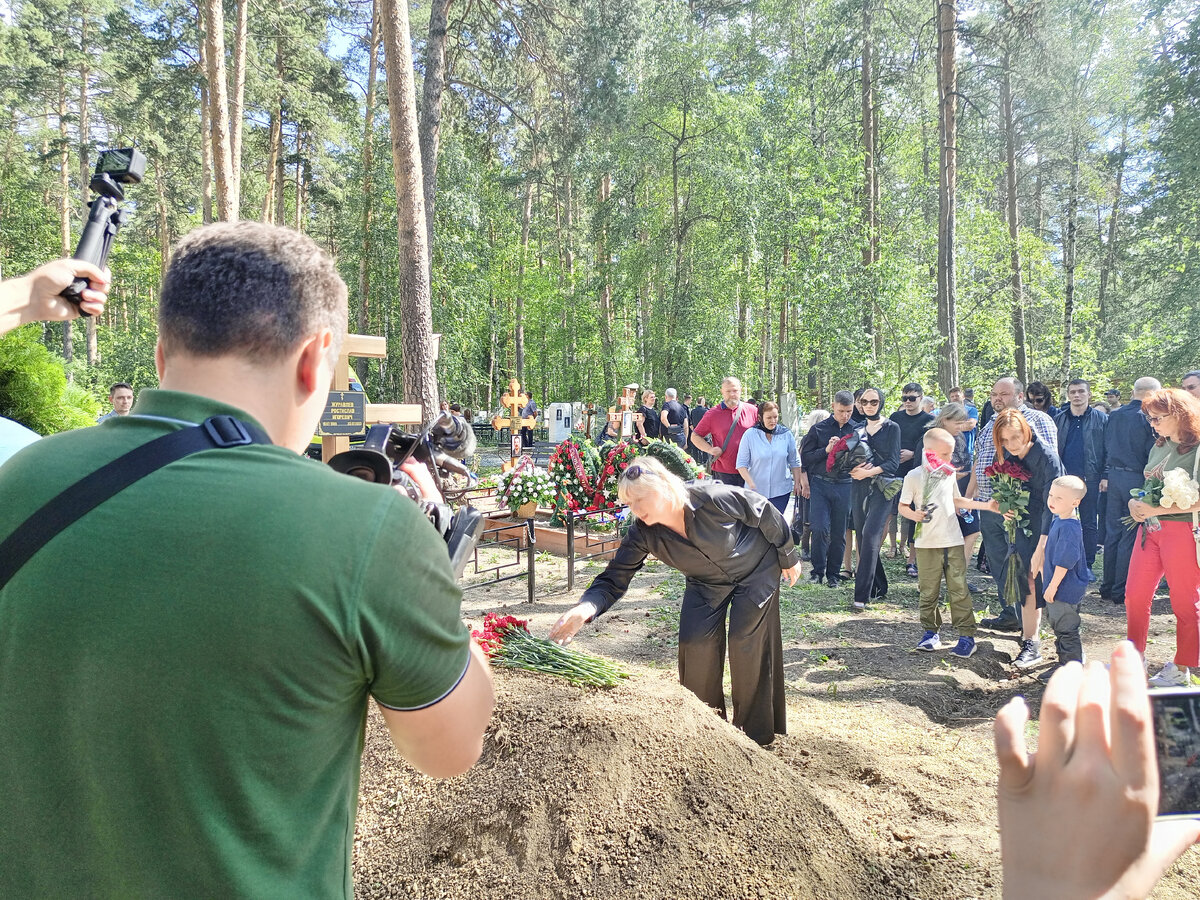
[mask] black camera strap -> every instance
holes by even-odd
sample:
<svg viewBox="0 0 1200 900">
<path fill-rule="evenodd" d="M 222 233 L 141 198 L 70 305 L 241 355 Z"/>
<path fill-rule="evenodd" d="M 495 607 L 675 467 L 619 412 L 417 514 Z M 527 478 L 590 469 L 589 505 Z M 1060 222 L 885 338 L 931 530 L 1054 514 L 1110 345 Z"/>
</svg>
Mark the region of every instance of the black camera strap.
<svg viewBox="0 0 1200 900">
<path fill-rule="evenodd" d="M 98 506 L 138 480 L 179 459 L 204 450 L 273 443 L 261 429 L 226 415 L 209 417 L 199 425 L 181 429 L 144 444 L 101 467 L 68 487 L 32 514 L 0 544 L 0 590 L 4 587 L 26 562 L 56 535 Z"/>
</svg>

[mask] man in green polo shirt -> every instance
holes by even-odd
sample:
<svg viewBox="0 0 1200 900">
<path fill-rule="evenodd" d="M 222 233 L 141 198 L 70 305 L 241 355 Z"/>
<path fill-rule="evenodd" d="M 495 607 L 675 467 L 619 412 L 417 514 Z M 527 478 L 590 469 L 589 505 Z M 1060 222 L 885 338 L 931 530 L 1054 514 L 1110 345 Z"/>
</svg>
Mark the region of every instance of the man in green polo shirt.
<svg viewBox="0 0 1200 900">
<path fill-rule="evenodd" d="M 0 540 L 76 480 L 141 444 L 222 413 L 264 430 L 273 443 L 205 450 L 169 464 L 123 490 L 51 538 L 0 590 L 0 897 L 350 897 L 352 840 L 367 697 L 376 699 L 402 757 L 436 778 L 462 773 L 476 761 L 493 704 L 489 667 L 463 626 L 445 545 L 411 501 L 388 488 L 348 478 L 301 456 L 322 412 L 346 322 L 346 289 L 328 256 L 300 234 L 254 222 L 199 228 L 178 246 L 162 288 L 156 360 L 162 389 L 143 391 L 136 413 L 91 428 L 46 438 L 17 453 L 0 471 Z M 118 558 L 92 552 L 118 536 L 125 550 Z"/>
</svg>

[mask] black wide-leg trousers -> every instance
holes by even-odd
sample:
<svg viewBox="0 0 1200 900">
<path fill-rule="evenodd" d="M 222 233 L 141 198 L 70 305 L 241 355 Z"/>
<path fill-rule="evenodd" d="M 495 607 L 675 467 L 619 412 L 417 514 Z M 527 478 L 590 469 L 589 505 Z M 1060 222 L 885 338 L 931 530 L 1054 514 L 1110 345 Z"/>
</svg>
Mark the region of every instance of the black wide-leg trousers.
<svg viewBox="0 0 1200 900">
<path fill-rule="evenodd" d="M 734 724 L 760 745 L 770 744 L 776 734 L 786 734 L 786 704 L 784 694 L 783 661 L 778 587 L 762 607 L 756 604 L 763 599 L 738 585 L 716 608 L 707 604 L 698 591 L 689 584 L 684 593 L 680 616 L 678 663 L 680 683 L 727 719 L 723 680 L 724 664 L 728 645 Z"/>
</svg>

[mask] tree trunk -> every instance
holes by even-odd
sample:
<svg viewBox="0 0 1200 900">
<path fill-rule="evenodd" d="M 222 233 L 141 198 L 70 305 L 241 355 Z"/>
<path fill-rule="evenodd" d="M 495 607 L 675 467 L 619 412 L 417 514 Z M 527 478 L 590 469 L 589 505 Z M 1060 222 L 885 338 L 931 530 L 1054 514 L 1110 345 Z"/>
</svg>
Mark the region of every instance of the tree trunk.
<svg viewBox="0 0 1200 900">
<path fill-rule="evenodd" d="M 864 271 L 864 284 L 867 290 L 862 309 L 864 330 L 871 336 L 877 360 L 882 350 L 874 285 L 874 267 L 877 257 L 875 152 L 876 154 L 876 124 L 873 100 L 873 65 L 871 0 L 865 0 L 862 10 L 862 38 L 861 119 L 864 183 L 862 210 L 863 236 L 862 259 Z"/>
<path fill-rule="evenodd" d="M 958 382 L 958 366 L 955 283 L 956 142 L 957 138 L 956 115 L 956 50 L 957 0 L 936 0 L 938 31 L 938 76 L 940 145 L 939 187 L 939 218 L 937 288 L 938 324 L 941 341 L 939 350 L 938 371 L 939 385 L 944 392 Z"/>
<path fill-rule="evenodd" d="M 362 228 L 362 241 L 359 268 L 359 306 L 357 320 L 358 334 L 369 334 L 370 304 L 370 260 L 372 244 L 373 200 L 373 145 L 374 115 L 380 30 L 378 0 L 373 5 L 371 29 L 368 41 L 369 49 L 368 78 L 365 102 L 365 119 L 362 160 L 363 172 L 362 196 L 363 208 L 361 224 Z M 356 361 L 356 369 L 360 383 L 365 385 L 368 371 L 369 360 L 360 356 Z"/>
<path fill-rule="evenodd" d="M 1010 281 L 1012 297 L 1011 317 L 1015 354 L 1015 369 L 1018 379 L 1023 383 L 1028 383 L 1028 365 L 1026 351 L 1025 315 L 1019 239 L 1019 227 L 1016 164 L 1016 150 L 1017 138 L 1011 86 L 1011 56 L 1005 52 L 1001 85 L 1001 107 L 1005 137 L 1005 213 L 1008 229 L 1010 256 Z"/>
<path fill-rule="evenodd" d="M 214 220 L 213 193 L 212 127 L 210 117 L 210 104 L 207 77 L 207 54 L 206 43 L 202 38 L 198 44 L 200 73 L 200 118 L 201 138 L 200 142 L 202 174 L 201 179 L 202 223 L 209 224 Z"/>
<path fill-rule="evenodd" d="M 771 279 L 767 269 L 768 263 L 764 257 L 763 266 L 763 275 L 764 279 L 760 331 L 760 348 L 755 396 L 762 397 L 765 393 L 768 373 L 767 369 L 770 352 L 771 313 L 770 291 Z"/>
<path fill-rule="evenodd" d="M 520 252 L 517 275 L 514 321 L 515 376 L 523 386 L 525 382 L 524 294 L 524 280 L 528 250 L 532 206 L 534 173 L 530 172 L 525 181 L 522 209 L 522 218 Z"/>
<path fill-rule="evenodd" d="M 434 241 L 434 221 L 441 114 L 447 64 L 446 59 L 446 46 L 448 22 L 448 10 L 454 0 L 432 0 L 428 37 L 426 45 L 425 74 L 419 126 L 420 150 L 423 172 L 423 186 L 426 221 L 426 242 L 431 266 Z"/>
<path fill-rule="evenodd" d="M 598 212 L 603 223 L 599 231 L 599 245 L 597 249 L 597 263 L 601 270 L 601 288 L 599 300 L 600 312 L 599 321 L 601 342 L 602 364 L 605 380 L 604 395 L 615 396 L 617 385 L 614 364 L 611 331 L 611 285 L 609 277 L 609 265 L 610 259 L 607 247 L 607 227 L 608 203 L 611 192 L 611 176 L 606 173 L 602 178 L 599 193 L 600 208 Z"/>
<path fill-rule="evenodd" d="M 159 246 L 160 250 L 159 281 L 160 286 L 165 282 L 169 253 L 173 238 L 169 232 L 169 224 L 165 186 L 166 179 L 161 160 L 155 160 L 154 167 Z"/>
<path fill-rule="evenodd" d="M 1127 154 L 1128 122 L 1123 122 L 1121 142 L 1118 152 L 1112 205 L 1107 230 L 1107 239 L 1104 256 L 1101 266 L 1098 301 L 1101 329 L 1107 331 L 1109 311 L 1107 305 L 1107 291 L 1110 277 L 1115 266 L 1118 230 L 1118 221 L 1122 196 L 1122 183 Z"/>
<path fill-rule="evenodd" d="M 80 48 L 81 52 L 79 96 L 79 165 L 82 208 L 86 210 L 90 201 L 89 190 L 91 165 L 90 160 L 89 88 L 90 70 L 88 62 L 91 57 L 88 34 L 88 10 L 85 2 L 80 11 Z M 97 318 L 87 316 L 84 320 L 85 326 L 86 356 L 88 366 L 94 368 L 100 363 L 98 345 Z"/>
<path fill-rule="evenodd" d="M 237 201 L 237 188 L 233 176 L 230 131 L 228 91 L 226 71 L 223 6 L 221 0 L 204 0 L 202 7 L 205 31 L 205 43 L 212 151 L 218 218 L 223 221 L 234 221 L 238 218 Z"/>
<path fill-rule="evenodd" d="M 62 257 L 68 256 L 72 253 L 71 238 L 70 212 L 72 199 L 70 192 L 70 145 L 67 127 L 67 96 L 65 72 L 60 68 L 58 83 L 58 121 L 60 146 L 59 153 L 59 179 L 60 249 Z M 62 352 L 64 360 L 69 363 L 73 360 L 73 330 L 71 321 L 62 322 L 63 334 Z"/>
<path fill-rule="evenodd" d="M 738 329 L 739 351 L 747 338 L 748 301 L 746 297 L 748 292 L 750 272 L 749 265 L 749 251 L 743 250 L 741 257 L 741 278 L 736 287 L 738 314 Z"/>
<path fill-rule="evenodd" d="M 430 419 L 437 412 L 438 400 L 432 330 L 432 316 L 422 170 L 418 138 L 413 64 L 412 58 L 407 0 L 380 0 L 380 5 L 388 94 L 398 221 L 399 275 L 399 297 L 402 326 L 404 396 L 407 402 L 422 404 L 425 418 Z"/>
<path fill-rule="evenodd" d="M 785 291 L 780 300 L 777 339 L 775 351 L 776 368 L 775 373 L 775 399 L 778 403 L 784 392 L 786 361 L 787 318 L 788 304 Z M 790 261 L 790 246 L 785 235 L 783 251 L 783 276 L 785 285 Z"/>
<path fill-rule="evenodd" d="M 1063 340 L 1063 349 L 1061 369 L 1061 376 L 1064 382 L 1070 377 L 1071 371 L 1074 316 L 1076 254 L 1079 181 L 1079 143 L 1076 135 L 1071 136 L 1071 157 L 1067 217 L 1063 248 L 1063 266 L 1065 277 Z"/>
<path fill-rule="evenodd" d="M 233 91 L 229 111 L 232 191 L 233 199 L 232 204 L 236 218 L 240 209 L 240 195 L 244 106 L 247 60 L 248 0 L 237 0 L 233 60 Z"/>
</svg>

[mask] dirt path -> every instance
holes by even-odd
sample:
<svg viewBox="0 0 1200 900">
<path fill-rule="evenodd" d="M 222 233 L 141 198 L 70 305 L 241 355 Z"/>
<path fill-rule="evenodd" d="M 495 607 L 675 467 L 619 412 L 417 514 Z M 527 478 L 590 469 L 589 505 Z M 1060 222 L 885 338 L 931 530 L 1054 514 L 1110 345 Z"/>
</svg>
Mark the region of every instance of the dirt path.
<svg viewBox="0 0 1200 900">
<path fill-rule="evenodd" d="M 675 682 L 675 637 L 682 576 L 652 562 L 620 605 L 579 635 L 579 647 L 623 661 L 636 677 L 614 692 L 584 692 L 540 678 L 501 671 L 499 711 L 482 761 L 469 775 L 443 783 L 426 779 L 398 764 L 376 719 L 369 730 L 356 849 L 356 882 L 360 896 L 435 897 L 789 898 L 991 898 L 1001 896 L 990 720 L 1014 693 L 1026 695 L 1036 720 L 1042 688 L 1032 675 L 1014 676 L 1015 636 L 981 632 L 979 650 L 970 660 L 909 650 L 919 638 L 916 585 L 897 562 L 885 561 L 892 584 L 887 601 L 863 614 L 850 611 L 851 589 L 799 585 L 783 593 L 782 613 L 790 732 L 764 752 L 706 710 Z M 523 580 L 466 593 L 464 612 L 477 626 L 486 611 L 501 610 L 531 619 L 531 631 L 543 634 L 580 593 L 547 595 L 527 605 Z M 1089 595 L 1083 609 L 1085 650 L 1100 659 L 1124 633 L 1123 610 Z M 1200 850 L 1192 848 L 1151 895 L 1162 900 L 1194 899 L 1200 879 Z M 1151 663 L 1164 661 L 1174 646 L 1167 598 L 1157 599 L 1150 648 Z M 539 558 L 539 592 L 566 581 L 561 561 Z M 1078 840 L 1092 840 L 1089 823 L 1067 823 Z M 990 591 L 991 581 L 972 572 L 972 581 Z"/>
</svg>

